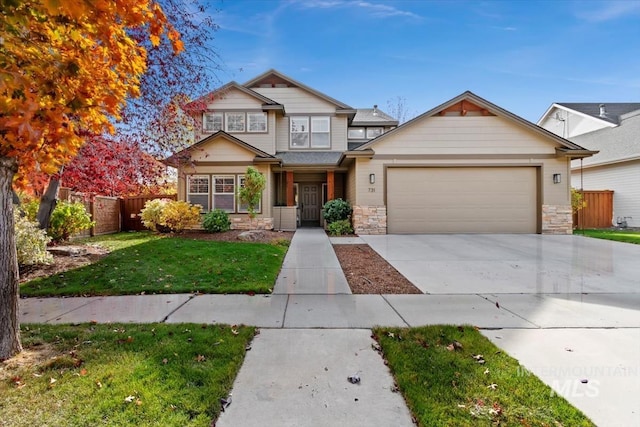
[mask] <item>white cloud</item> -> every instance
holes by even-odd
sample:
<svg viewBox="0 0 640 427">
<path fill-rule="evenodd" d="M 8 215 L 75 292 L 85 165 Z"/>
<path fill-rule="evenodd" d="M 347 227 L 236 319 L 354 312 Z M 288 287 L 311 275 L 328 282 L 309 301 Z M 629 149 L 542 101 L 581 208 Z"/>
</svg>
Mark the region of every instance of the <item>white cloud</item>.
<svg viewBox="0 0 640 427">
<path fill-rule="evenodd" d="M 577 12 L 578 17 L 589 22 L 604 22 L 613 20 L 636 14 L 640 14 L 640 2 L 636 1 L 606 1 L 598 4 L 601 6 L 597 9 L 583 10 Z M 583 8 L 593 3 L 579 3 L 579 7 Z"/>
<path fill-rule="evenodd" d="M 380 18 L 395 17 L 405 17 L 417 19 L 421 19 L 421 16 L 408 10 L 403 10 L 393 6 L 385 4 L 373 3 L 366 1 L 353 1 L 331 0 L 292 0 L 291 3 L 309 9 L 326 9 L 349 8 L 359 8 L 363 10 L 368 11 L 371 16 Z"/>
</svg>

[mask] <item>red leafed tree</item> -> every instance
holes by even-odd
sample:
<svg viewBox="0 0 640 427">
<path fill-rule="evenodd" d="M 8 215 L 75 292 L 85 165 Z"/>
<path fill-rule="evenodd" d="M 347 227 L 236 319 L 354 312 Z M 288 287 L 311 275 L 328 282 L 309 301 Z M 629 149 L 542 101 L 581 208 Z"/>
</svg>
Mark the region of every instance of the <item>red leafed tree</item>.
<svg viewBox="0 0 640 427">
<path fill-rule="evenodd" d="M 156 192 L 167 192 L 171 186 L 167 179 L 166 166 L 145 152 L 134 142 L 124 139 L 114 139 L 107 136 L 91 135 L 86 138 L 86 143 L 80 150 L 78 156 L 71 161 L 65 168 L 61 178 L 62 185 L 83 193 L 111 196 L 124 196 Z"/>
</svg>

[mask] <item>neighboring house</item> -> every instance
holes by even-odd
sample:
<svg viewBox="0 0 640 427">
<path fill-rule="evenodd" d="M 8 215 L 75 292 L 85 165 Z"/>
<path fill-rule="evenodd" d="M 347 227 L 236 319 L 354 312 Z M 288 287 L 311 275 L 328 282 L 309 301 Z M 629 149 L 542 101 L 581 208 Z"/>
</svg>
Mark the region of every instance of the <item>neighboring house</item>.
<svg viewBox="0 0 640 427">
<path fill-rule="evenodd" d="M 539 121 L 539 125 L 561 136 L 564 135 L 573 142 L 579 145 L 598 152 L 592 157 L 572 162 L 572 186 L 579 189 L 590 190 L 614 190 L 612 226 L 625 219 L 629 227 L 640 227 L 640 103 L 556 103 L 551 106 Z"/>
<path fill-rule="evenodd" d="M 377 108 L 356 109 L 271 69 L 243 85 L 233 82 L 193 103 L 197 123 L 196 144 L 171 157 L 179 169 L 178 198 L 202 205 L 205 211 L 220 207 L 230 213 L 235 228 L 249 228 L 248 218 L 236 195 L 247 166 L 252 165 L 266 175 L 267 185 L 254 228 L 294 229 L 298 226 L 320 226 L 322 204 L 337 197 L 347 199 L 355 209 L 351 220 L 358 234 L 413 233 L 572 233 L 568 166 L 571 159 L 589 156 L 593 153 L 508 112 L 468 91 L 402 125 Z"/>
</svg>

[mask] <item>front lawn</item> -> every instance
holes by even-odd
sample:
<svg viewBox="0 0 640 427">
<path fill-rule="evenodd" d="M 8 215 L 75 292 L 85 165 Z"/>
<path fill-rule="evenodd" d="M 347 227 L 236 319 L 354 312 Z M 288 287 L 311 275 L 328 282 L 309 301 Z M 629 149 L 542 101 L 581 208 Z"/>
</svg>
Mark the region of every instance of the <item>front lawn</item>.
<svg viewBox="0 0 640 427">
<path fill-rule="evenodd" d="M 590 237 L 596 238 L 616 241 L 629 243 L 640 244 L 640 231 L 636 230 L 629 230 L 625 229 L 619 230 L 586 229 L 588 230 L 575 230 L 573 234 L 580 235 L 584 235 Z"/>
<path fill-rule="evenodd" d="M 25 352 L 17 357 L 0 364 L 0 424 L 4 426 L 95 426 L 99 425 L 146 426 L 210 426 L 220 413 L 221 408 L 220 399 L 227 397 L 237 373 L 242 364 L 247 347 L 255 332 L 255 328 L 218 325 L 116 324 L 105 325 L 85 324 L 80 326 L 58 325 L 22 325 L 22 336 Z"/>
<path fill-rule="evenodd" d="M 97 242 L 114 250 L 98 262 L 73 270 L 47 277 L 34 279 L 21 285 L 20 292 L 21 296 L 72 296 L 171 293 L 269 293 L 274 285 L 287 249 L 286 246 L 270 244 L 210 241 L 173 237 L 161 237 L 148 233 L 124 233 L 108 238 L 103 237 L 86 242 Z"/>
<path fill-rule="evenodd" d="M 518 361 L 505 354 L 473 327 L 430 326 L 410 329 L 394 328 L 378 328 L 374 330 L 374 336 L 381 346 L 383 354 L 410 409 L 420 426 L 426 427 L 441 426 L 490 426 L 494 425 L 543 426 L 594 426 L 590 420 L 532 374 L 519 365 Z"/>
</svg>

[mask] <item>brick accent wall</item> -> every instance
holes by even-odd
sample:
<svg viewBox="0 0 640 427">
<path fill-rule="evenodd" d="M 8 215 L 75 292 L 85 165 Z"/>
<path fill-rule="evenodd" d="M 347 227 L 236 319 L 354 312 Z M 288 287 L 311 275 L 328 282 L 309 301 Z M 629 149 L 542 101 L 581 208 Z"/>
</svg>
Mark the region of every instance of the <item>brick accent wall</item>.
<svg viewBox="0 0 640 427">
<path fill-rule="evenodd" d="M 570 205 L 542 205 L 542 234 L 573 234 L 572 209 Z"/>
<path fill-rule="evenodd" d="M 265 218 L 261 217 L 255 218 L 252 220 L 247 216 L 240 217 L 230 217 L 231 225 L 231 229 L 238 230 L 273 230 L 274 226 L 273 218 L 269 217 Z"/>
<path fill-rule="evenodd" d="M 387 211 L 386 206 L 354 206 L 353 208 L 352 219 L 353 227 L 356 234 L 370 235 L 375 234 L 387 234 Z"/>
</svg>

